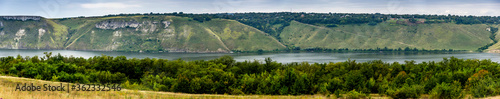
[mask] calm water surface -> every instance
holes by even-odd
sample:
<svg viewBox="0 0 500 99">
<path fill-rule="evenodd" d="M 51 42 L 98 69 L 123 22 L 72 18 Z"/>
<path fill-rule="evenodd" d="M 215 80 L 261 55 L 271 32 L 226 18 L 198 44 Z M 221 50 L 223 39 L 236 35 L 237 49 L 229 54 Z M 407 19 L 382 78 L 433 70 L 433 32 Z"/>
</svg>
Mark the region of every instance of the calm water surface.
<svg viewBox="0 0 500 99">
<path fill-rule="evenodd" d="M 10 50 L 0 49 L 0 57 L 13 56 L 21 55 L 22 56 L 44 56 L 43 52 L 53 52 L 53 55 L 57 55 L 59 53 L 64 56 L 69 56 L 89 58 L 90 57 L 103 55 L 112 56 L 125 56 L 128 58 L 158 58 L 167 59 L 171 60 L 180 58 L 184 60 L 208 60 L 217 58 L 221 56 L 228 55 L 233 56 L 236 61 L 257 60 L 263 60 L 268 57 L 275 61 L 283 63 L 300 62 L 305 62 L 303 61 L 323 63 L 327 62 L 341 62 L 345 61 L 349 59 L 354 60 L 357 62 L 364 62 L 374 60 L 381 60 L 385 62 L 403 62 L 406 60 L 413 60 L 417 62 L 432 61 L 440 61 L 444 58 L 448 58 L 453 56 L 458 58 L 471 59 L 490 59 L 495 62 L 500 62 L 500 54 L 492 53 L 424 53 L 265 53 L 261 54 L 253 53 L 235 54 L 213 53 L 209 54 L 205 53 L 149 53 L 127 52 L 111 52 L 89 51 L 56 50 Z"/>
</svg>

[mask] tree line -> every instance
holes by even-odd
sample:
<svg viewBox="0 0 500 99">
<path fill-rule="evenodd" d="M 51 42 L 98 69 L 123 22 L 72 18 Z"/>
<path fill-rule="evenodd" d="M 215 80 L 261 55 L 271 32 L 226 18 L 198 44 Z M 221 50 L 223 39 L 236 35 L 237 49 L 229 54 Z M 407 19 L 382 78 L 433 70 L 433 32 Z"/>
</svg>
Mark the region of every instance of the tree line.
<svg viewBox="0 0 500 99">
<path fill-rule="evenodd" d="M 261 49 L 260 49 L 256 51 L 250 51 L 232 50 L 232 51 L 236 53 L 258 53 L 277 52 L 337 52 L 341 53 L 348 52 L 422 52 L 426 53 L 429 52 L 433 53 L 433 52 L 437 53 L 448 52 L 465 52 L 468 50 L 464 50 L 444 49 L 423 49 L 425 48 L 420 49 L 407 47 L 394 49 L 386 47 L 382 48 L 376 47 L 378 48 L 359 49 L 340 48 L 336 49 L 334 47 L 334 49 L 318 47 L 312 47 L 304 48 L 292 46 L 290 46 L 285 49 L 277 49 L 269 51 L 265 51 Z"/>
<path fill-rule="evenodd" d="M 357 62 L 353 59 L 342 62 L 317 63 L 297 62 L 285 64 L 276 62 L 271 59 L 237 62 L 231 56 L 224 56 L 216 59 L 206 60 L 185 61 L 180 59 L 173 60 L 150 58 L 139 59 L 122 56 L 113 57 L 104 55 L 87 58 L 57 55 L 45 52 L 45 56 L 24 57 L 19 55 L 0 58 L 0 74 L 13 76 L 55 81 L 79 83 L 111 83 L 122 84 L 123 88 L 161 91 L 206 94 L 239 94 L 250 95 L 254 94 L 271 95 L 294 95 L 315 94 L 334 95 L 338 97 L 367 97 L 371 92 L 396 98 L 417 98 L 424 94 L 428 94 L 433 98 L 463 98 L 466 94 L 470 94 L 474 97 L 482 97 L 500 95 L 500 68 L 499 63 L 489 60 L 446 58 L 438 62 L 433 61 L 418 63 L 411 61 L 387 63 L 380 60 L 365 62 Z"/>
<path fill-rule="evenodd" d="M 477 49 L 478 52 L 482 52 L 492 46 L 498 42 L 498 40 L 496 38 L 496 33 L 498 30 L 498 28 L 493 27 L 489 27 L 490 30 L 489 30 L 491 34 L 490 35 L 489 37 L 493 42 L 490 43 Z"/>
</svg>

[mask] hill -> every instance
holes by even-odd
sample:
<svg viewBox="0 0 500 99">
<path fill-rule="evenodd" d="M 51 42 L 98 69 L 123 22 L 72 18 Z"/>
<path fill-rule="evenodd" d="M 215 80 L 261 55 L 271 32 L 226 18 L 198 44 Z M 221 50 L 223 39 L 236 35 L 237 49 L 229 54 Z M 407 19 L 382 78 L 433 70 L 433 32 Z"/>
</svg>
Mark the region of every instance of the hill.
<svg viewBox="0 0 500 99">
<path fill-rule="evenodd" d="M 500 28 L 500 25 L 496 24 L 498 25 L 491 25 L 491 28 L 489 28 L 489 31 L 492 32 L 493 35 L 491 35 L 495 37 L 493 38 L 498 41 L 499 39 L 500 41 L 500 31 L 497 30 Z M 484 51 L 488 52 L 493 53 L 500 53 L 500 43 L 497 42 L 492 45 L 493 46 L 487 47 L 489 48 Z"/>
<path fill-rule="evenodd" d="M 194 21 L 192 18 L 172 16 L 146 16 L 140 15 L 138 16 L 131 16 L 125 17 L 121 16 L 115 17 L 89 18 L 42 19 L 38 20 L 18 21 L 20 20 L 3 21 L 2 34 L 2 38 L 14 38 L 19 37 L 18 41 L 10 39 L 3 39 L 1 48 L 10 49 L 39 49 L 40 43 L 45 43 L 36 41 L 50 42 L 45 49 L 93 50 L 104 51 L 129 51 L 170 52 L 193 52 L 208 53 L 217 52 L 228 53 L 234 51 L 280 50 L 286 47 L 272 37 L 254 28 L 232 20 L 219 19 L 215 19 L 211 21 L 203 22 Z M 43 36 L 44 33 L 38 32 L 38 28 L 42 31 L 46 31 L 48 35 Z"/>
<path fill-rule="evenodd" d="M 489 26 L 482 24 L 464 25 L 449 23 L 425 24 L 408 25 L 394 24 L 387 22 L 380 23 L 374 26 L 366 24 L 350 25 L 340 25 L 337 27 L 332 27 L 330 28 L 311 25 L 293 21 L 290 25 L 284 29 L 280 36 L 284 44 L 304 48 L 319 47 L 323 48 L 336 49 L 344 48 L 355 49 L 370 49 L 383 48 L 385 47 L 394 49 L 410 47 L 410 48 L 427 49 L 445 49 L 468 50 L 475 50 L 493 41 L 489 39 L 490 33 L 485 29 Z"/>
<path fill-rule="evenodd" d="M 9 49 L 61 49 L 63 46 L 63 44 L 66 40 L 67 34 L 68 34 L 66 26 L 57 24 L 51 20 L 40 17 L 28 16 L 20 16 L 14 17 L 4 16 L 0 18 L 0 48 Z"/>
<path fill-rule="evenodd" d="M 490 31 L 499 27 L 498 22 L 499 17 L 484 16 L 424 15 L 363 14 L 341 13 L 299 13 L 281 12 L 279 13 L 229 13 L 207 14 L 181 14 L 173 13 L 157 14 L 153 13 L 141 14 L 126 14 L 91 17 L 83 17 L 48 19 L 36 16 L 0 16 L 0 48 L 5 49 L 56 49 L 79 50 L 112 51 L 157 52 L 179 52 L 212 53 L 253 52 L 305 49 L 310 48 L 335 49 L 375 49 L 382 48 L 397 49 L 402 48 L 437 50 L 445 49 L 494 52 L 500 48 L 500 44 L 496 44 L 500 36 L 497 31 Z"/>
</svg>

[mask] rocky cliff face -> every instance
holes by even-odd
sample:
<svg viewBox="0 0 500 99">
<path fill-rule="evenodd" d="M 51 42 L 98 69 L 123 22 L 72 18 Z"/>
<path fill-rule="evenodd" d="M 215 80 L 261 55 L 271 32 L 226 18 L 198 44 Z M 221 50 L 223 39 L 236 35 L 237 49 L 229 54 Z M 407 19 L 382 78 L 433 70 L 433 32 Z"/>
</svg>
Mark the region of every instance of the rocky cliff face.
<svg viewBox="0 0 500 99">
<path fill-rule="evenodd" d="M 33 20 L 39 20 L 43 17 L 37 16 L 1 16 L 3 19 L 8 20 L 18 20 L 22 21 Z"/>
<path fill-rule="evenodd" d="M 109 20 L 107 21 L 103 21 L 99 23 L 96 24 L 95 27 L 101 29 L 111 29 L 115 30 L 114 29 L 130 27 L 132 28 L 136 28 L 142 25 L 138 22 L 134 21 L 121 21 L 113 20 Z"/>
<path fill-rule="evenodd" d="M 121 28 L 138 28 L 142 27 L 145 28 L 150 27 L 154 27 L 160 22 L 150 21 L 138 22 L 134 20 L 127 21 L 119 20 L 108 20 L 100 22 L 95 25 L 95 28 L 104 29 L 111 29 L 113 30 Z M 164 28 L 168 28 L 168 27 L 171 23 L 172 22 L 166 21 L 162 21 Z M 145 32 L 147 32 L 146 30 Z"/>
</svg>

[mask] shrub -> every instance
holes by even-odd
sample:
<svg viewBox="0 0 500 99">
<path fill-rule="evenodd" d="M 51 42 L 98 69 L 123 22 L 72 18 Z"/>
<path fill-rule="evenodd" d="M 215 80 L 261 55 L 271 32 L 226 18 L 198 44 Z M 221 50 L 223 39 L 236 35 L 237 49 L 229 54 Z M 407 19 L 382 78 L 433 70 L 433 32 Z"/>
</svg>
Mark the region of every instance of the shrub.
<svg viewBox="0 0 500 99">
<path fill-rule="evenodd" d="M 71 80 L 77 83 L 84 83 L 82 84 L 90 83 L 88 79 L 89 77 L 85 75 L 80 73 L 77 73 L 73 75 L 74 80 Z"/>
<path fill-rule="evenodd" d="M 431 98 L 440 99 L 460 99 L 465 97 L 464 92 L 461 86 L 460 82 L 456 81 L 452 84 L 448 83 L 443 83 L 439 84 L 435 87 L 434 87 L 430 93 Z"/>
<path fill-rule="evenodd" d="M 368 25 L 373 26 L 377 25 L 377 22 L 371 21 L 368 23 Z"/>
<path fill-rule="evenodd" d="M 473 96 L 477 98 L 480 97 L 484 97 L 496 95 L 498 94 L 498 92 L 497 88 L 499 87 L 499 83 L 492 78 L 492 74 L 486 70 L 481 70 L 471 76 L 468 80 L 466 87 L 472 95 Z"/>
<path fill-rule="evenodd" d="M 369 97 L 368 96 L 367 94 L 364 94 L 360 92 L 358 92 L 354 90 L 350 91 L 347 93 L 347 98 L 356 99 Z"/>
<path fill-rule="evenodd" d="M 396 88 L 398 89 L 391 88 L 386 91 L 386 94 L 391 97 L 396 99 L 407 98 L 417 98 L 421 96 L 421 93 L 422 95 L 424 91 L 424 87 L 420 85 L 408 85 L 406 84 L 401 87 L 402 88 Z"/>
<path fill-rule="evenodd" d="M 14 76 L 17 75 L 18 71 L 16 67 L 15 66 L 11 66 L 13 67 L 9 68 L 9 74 Z"/>
<path fill-rule="evenodd" d="M 472 95 L 473 96 L 477 98 L 482 97 L 484 97 L 496 95 L 498 94 L 498 89 L 497 91 L 498 85 L 498 83 L 494 81 L 493 80 L 493 79 L 489 77 L 485 77 L 487 78 L 482 79 L 470 84 L 469 91 Z"/>
</svg>

